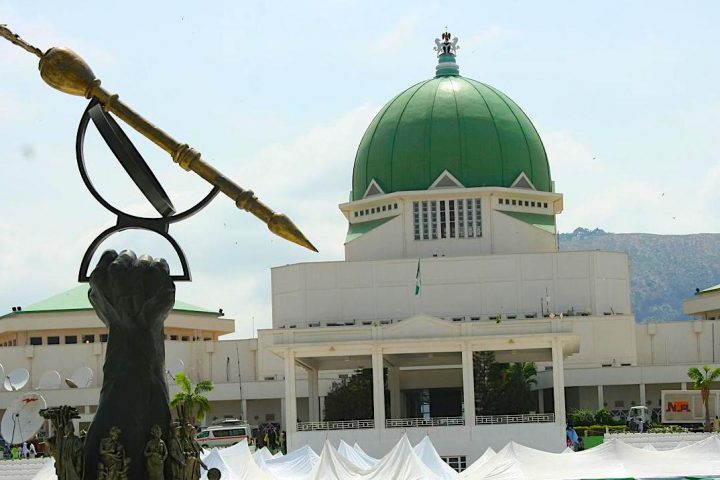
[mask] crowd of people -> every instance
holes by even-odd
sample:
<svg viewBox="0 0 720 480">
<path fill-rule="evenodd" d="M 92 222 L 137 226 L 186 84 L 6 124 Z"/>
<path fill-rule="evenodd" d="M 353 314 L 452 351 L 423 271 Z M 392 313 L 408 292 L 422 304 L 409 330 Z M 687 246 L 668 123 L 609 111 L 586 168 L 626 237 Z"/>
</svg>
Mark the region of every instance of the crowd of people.
<svg viewBox="0 0 720 480">
<path fill-rule="evenodd" d="M 286 432 L 280 430 L 279 424 L 267 423 L 269 424 L 264 424 L 253 430 L 253 436 L 252 440 L 257 450 L 266 447 L 274 454 L 280 451 L 284 454 L 286 453 Z"/>
<path fill-rule="evenodd" d="M 36 446 L 34 441 L 28 442 L 26 441 L 21 444 L 11 445 L 5 444 L 4 449 L 4 459 L 22 459 L 35 458 L 38 454 L 38 450 Z"/>
</svg>

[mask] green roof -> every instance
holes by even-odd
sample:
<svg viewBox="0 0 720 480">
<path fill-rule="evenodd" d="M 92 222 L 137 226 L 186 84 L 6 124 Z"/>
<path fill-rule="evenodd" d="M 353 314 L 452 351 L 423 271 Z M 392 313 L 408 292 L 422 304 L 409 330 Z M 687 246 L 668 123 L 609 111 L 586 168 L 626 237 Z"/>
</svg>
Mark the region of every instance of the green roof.
<svg viewBox="0 0 720 480">
<path fill-rule="evenodd" d="M 538 190 L 552 192 L 552 183 L 546 152 L 537 131 L 525 113 L 508 97 L 493 87 L 456 74 L 440 73 L 438 77 L 421 82 L 405 90 L 383 107 L 366 130 L 356 154 L 352 184 L 352 200 L 361 200 L 373 178 L 385 193 L 427 189 L 446 169 L 466 187 L 509 187 L 523 171 Z"/>
<path fill-rule="evenodd" d="M 529 213 L 505 211 L 499 211 L 501 213 L 538 228 L 553 234 L 556 234 L 556 225 L 555 221 L 556 219 L 554 215 L 549 215 Z"/>
<path fill-rule="evenodd" d="M 393 216 L 391 217 L 385 218 L 364 222 L 357 223 L 353 223 L 349 224 L 348 232 L 347 233 L 345 243 L 348 243 L 376 228 L 390 220 L 398 216 Z"/>
<path fill-rule="evenodd" d="M 713 292 L 718 291 L 720 291 L 720 284 L 714 286 L 706 288 L 706 289 L 698 291 L 697 294 L 701 294 Z"/>
<path fill-rule="evenodd" d="M 23 306 L 21 311 L 16 313 L 41 313 L 63 311 L 93 310 L 88 297 L 89 284 L 81 284 L 81 285 L 46 299 L 27 306 Z M 176 300 L 173 310 L 177 311 L 195 313 L 219 315 L 218 310 L 214 310 L 203 307 L 200 307 Z"/>
</svg>

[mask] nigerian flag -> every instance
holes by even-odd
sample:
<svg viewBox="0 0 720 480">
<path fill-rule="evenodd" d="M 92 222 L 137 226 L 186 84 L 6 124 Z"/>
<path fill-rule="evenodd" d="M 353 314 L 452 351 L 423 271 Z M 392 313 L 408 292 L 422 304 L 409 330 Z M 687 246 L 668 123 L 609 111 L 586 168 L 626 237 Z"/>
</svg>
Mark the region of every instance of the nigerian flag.
<svg viewBox="0 0 720 480">
<path fill-rule="evenodd" d="M 416 275 L 415 294 L 415 295 L 419 295 L 420 294 L 421 286 L 421 274 L 420 263 L 420 259 L 419 257 L 418 262 Z"/>
</svg>

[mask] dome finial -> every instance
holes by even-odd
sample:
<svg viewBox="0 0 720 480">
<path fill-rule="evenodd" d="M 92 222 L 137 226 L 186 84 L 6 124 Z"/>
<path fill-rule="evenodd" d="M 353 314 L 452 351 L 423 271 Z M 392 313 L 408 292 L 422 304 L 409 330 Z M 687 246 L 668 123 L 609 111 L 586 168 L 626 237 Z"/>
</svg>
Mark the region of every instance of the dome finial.
<svg viewBox="0 0 720 480">
<path fill-rule="evenodd" d="M 457 50 L 459 49 L 457 36 L 453 38 L 450 32 L 448 32 L 446 27 L 445 31 L 441 36 L 442 40 L 436 37 L 435 42 L 436 46 L 433 50 L 437 52 L 438 64 L 436 67 L 436 76 L 459 76 L 459 67 L 455 61 Z"/>
</svg>

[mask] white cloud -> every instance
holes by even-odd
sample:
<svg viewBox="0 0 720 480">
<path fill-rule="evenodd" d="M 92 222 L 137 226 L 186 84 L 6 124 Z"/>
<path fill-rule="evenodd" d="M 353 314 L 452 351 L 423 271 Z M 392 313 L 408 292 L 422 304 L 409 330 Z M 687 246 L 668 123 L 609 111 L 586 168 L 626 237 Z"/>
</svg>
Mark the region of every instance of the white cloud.
<svg viewBox="0 0 720 480">
<path fill-rule="evenodd" d="M 471 36 L 466 38 L 460 38 L 458 43 L 462 49 L 471 53 L 477 49 L 493 44 L 506 39 L 512 36 L 513 32 L 506 28 L 496 25 L 494 25 Z"/>
</svg>

